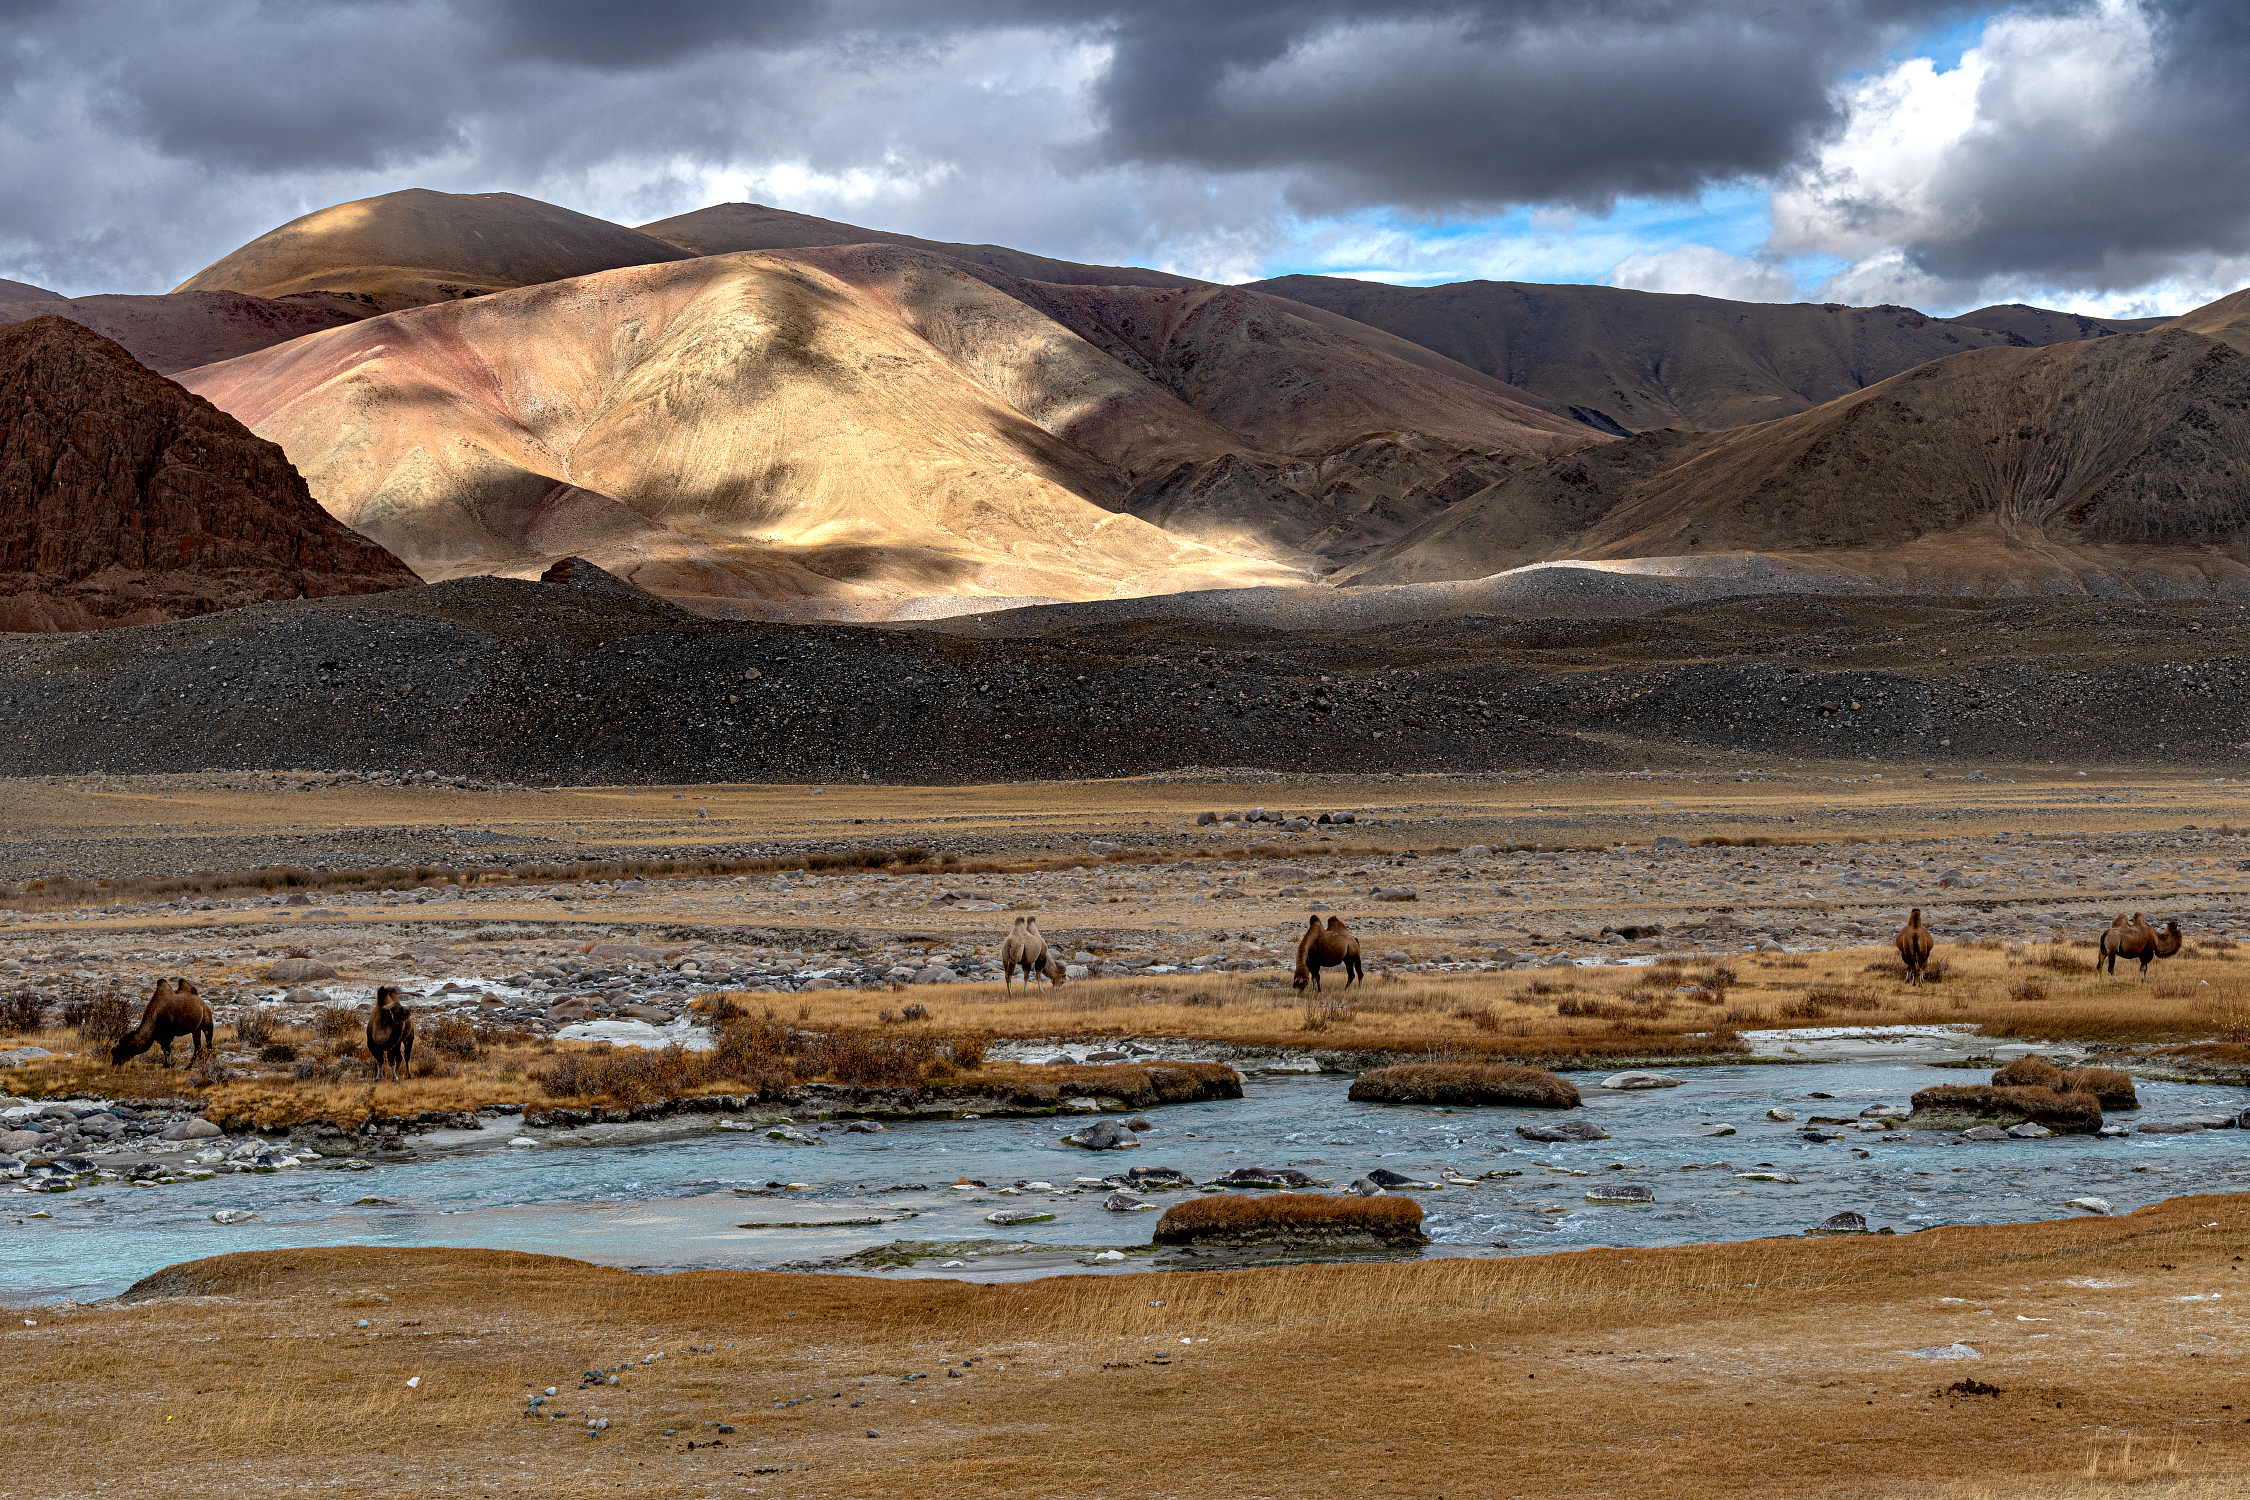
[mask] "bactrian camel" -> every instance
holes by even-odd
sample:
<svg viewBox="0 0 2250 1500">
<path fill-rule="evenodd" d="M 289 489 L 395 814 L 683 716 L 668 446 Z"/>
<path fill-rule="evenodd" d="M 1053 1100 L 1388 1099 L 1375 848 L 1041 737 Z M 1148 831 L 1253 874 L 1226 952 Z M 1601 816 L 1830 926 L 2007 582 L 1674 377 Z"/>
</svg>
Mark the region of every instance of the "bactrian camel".
<svg viewBox="0 0 2250 1500">
<path fill-rule="evenodd" d="M 1919 907 L 1911 910 L 1907 925 L 1896 934 L 1895 943 L 1906 972 L 1906 978 L 1909 983 L 1922 982 L 1934 945 L 1934 939 L 1929 929 L 1924 925 Z"/>
<path fill-rule="evenodd" d="M 1013 976 L 1020 969 L 1023 974 L 1028 992 L 1037 976 L 1044 976 L 1052 986 L 1058 986 L 1064 982 L 1064 968 L 1060 959 L 1049 947 L 1038 927 L 1036 915 L 1017 916 L 1001 949 L 1005 993 L 1009 990 Z"/>
<path fill-rule="evenodd" d="M 1320 970 L 1329 967 L 1343 967 L 1347 976 L 1345 988 L 1363 976 L 1359 941 L 1339 918 L 1330 915 L 1324 928 L 1318 915 L 1309 915 L 1307 928 L 1301 936 L 1297 951 L 1294 987 L 1302 992 L 1309 982 L 1315 993 L 1321 992 Z"/>
<path fill-rule="evenodd" d="M 411 1077 L 411 1059 L 415 1030 L 413 1014 L 402 1004 L 398 986 L 379 986 L 366 1026 L 367 1048 L 374 1063 L 376 1081 L 381 1082 L 384 1066 L 389 1066 L 394 1082 Z"/>
<path fill-rule="evenodd" d="M 166 1069 L 172 1066 L 172 1042 L 182 1036 L 193 1038 L 190 1065 L 213 1045 L 214 1019 L 210 1006 L 202 1000 L 195 986 L 184 978 L 176 977 L 159 981 L 145 1005 L 138 1024 L 115 1044 L 110 1055 L 113 1066 L 121 1065 L 155 1045 L 161 1049 Z"/>
</svg>

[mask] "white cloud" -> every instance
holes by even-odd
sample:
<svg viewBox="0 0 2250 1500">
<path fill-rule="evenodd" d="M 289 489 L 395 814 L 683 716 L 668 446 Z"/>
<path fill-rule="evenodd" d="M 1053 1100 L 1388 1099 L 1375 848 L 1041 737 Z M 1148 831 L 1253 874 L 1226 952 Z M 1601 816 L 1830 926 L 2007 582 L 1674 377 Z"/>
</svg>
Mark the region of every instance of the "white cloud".
<svg viewBox="0 0 2250 1500">
<path fill-rule="evenodd" d="M 1707 246 L 1691 244 L 1660 252 L 1636 252 L 1619 261 L 1606 279 L 1609 286 L 1654 292 L 1695 294 L 1746 302 L 1788 302 L 1798 300 L 1795 280 L 1784 267 Z"/>
</svg>

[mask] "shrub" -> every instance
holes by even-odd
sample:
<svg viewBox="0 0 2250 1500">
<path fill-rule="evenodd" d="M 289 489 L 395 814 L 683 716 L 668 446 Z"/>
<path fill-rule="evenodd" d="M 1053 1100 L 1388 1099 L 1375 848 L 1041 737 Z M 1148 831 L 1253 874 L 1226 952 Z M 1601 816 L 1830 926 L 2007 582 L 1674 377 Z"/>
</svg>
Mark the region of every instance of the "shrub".
<svg viewBox="0 0 2250 1500">
<path fill-rule="evenodd" d="M 132 1028 L 127 1002 L 118 994 L 109 995 L 72 1002 L 65 1007 L 63 1017 L 65 1024 L 74 1028 L 79 1039 L 91 1043 L 113 1043 L 124 1036 Z"/>
<path fill-rule="evenodd" d="M 418 1037 L 436 1052 L 462 1059 L 473 1059 L 478 1053 L 478 1039 L 476 1029 L 469 1021 L 457 1016 L 441 1016 L 417 1027 Z"/>
<path fill-rule="evenodd" d="M 1166 1209 L 1152 1236 L 1160 1244 L 1296 1241 L 1373 1240 L 1386 1245 L 1420 1245 L 1429 1242 L 1421 1228 L 1422 1206 L 1405 1196 L 1339 1197 L 1297 1192 L 1265 1194 L 1229 1193 L 1193 1198 Z"/>
<path fill-rule="evenodd" d="M 909 1003 L 900 1010 L 900 1020 L 905 1023 L 930 1020 L 930 1013 L 925 1005 L 918 1003 Z"/>
<path fill-rule="evenodd" d="M 1626 1019 L 1635 1015 L 1631 1009 L 1619 1003 L 1590 997 L 1569 997 L 1556 1003 L 1556 1015 L 1566 1017 L 1588 1017 L 1608 1019 Z"/>
<path fill-rule="evenodd" d="M 13 1034 L 30 1034 L 41 1030 L 49 1003 L 45 997 L 29 991 L 23 991 L 0 999 L 0 1033 Z"/>
<path fill-rule="evenodd" d="M 2049 991 L 2043 982 L 2035 978 L 2027 978 L 2011 986 L 2009 993 L 2011 1000 L 2022 1002 L 2040 1002 L 2049 998 Z"/>
<path fill-rule="evenodd" d="M 1394 1065 L 1362 1073 L 1351 1085 L 1348 1097 L 1355 1102 L 1431 1103 L 1449 1105 L 1501 1105 L 1570 1108 L 1581 1104 L 1579 1093 L 1569 1080 L 1546 1070 L 1508 1064 L 1427 1063 Z"/>
<path fill-rule="evenodd" d="M 2089 974 L 2095 972 L 2097 964 L 2078 957 L 2068 952 L 2059 945 L 2050 945 L 2043 953 L 2033 954 L 2027 960 L 2031 965 L 2064 974 Z"/>
<path fill-rule="evenodd" d="M 324 1005 L 315 1011 L 312 1021 L 314 1029 L 323 1042 L 333 1044 L 337 1041 L 363 1032 L 366 1022 L 356 1008 L 343 1005 Z"/>
<path fill-rule="evenodd" d="M 278 1030 L 277 1018 L 270 1012 L 256 1009 L 245 1009 L 238 1017 L 234 1024 L 235 1039 L 246 1046 L 261 1047 L 273 1040 Z"/>
<path fill-rule="evenodd" d="M 1783 1019 L 1806 1020 L 1820 1020 L 1826 1018 L 1830 1012 L 1813 996 L 1809 994 L 1801 999 L 1784 1003 L 1777 1008 L 1776 1015 Z"/>
<path fill-rule="evenodd" d="M 290 1043 L 278 1041 L 268 1042 L 260 1048 L 258 1055 L 260 1060 L 266 1062 L 294 1062 L 297 1057 L 297 1048 Z"/>
</svg>

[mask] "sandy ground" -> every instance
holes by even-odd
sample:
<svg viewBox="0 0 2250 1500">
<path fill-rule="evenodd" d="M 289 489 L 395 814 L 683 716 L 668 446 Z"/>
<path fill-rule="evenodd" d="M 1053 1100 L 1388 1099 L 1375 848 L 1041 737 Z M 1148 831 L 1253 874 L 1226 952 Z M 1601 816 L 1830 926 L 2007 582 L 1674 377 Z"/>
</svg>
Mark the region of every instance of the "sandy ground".
<svg viewBox="0 0 2250 1500">
<path fill-rule="evenodd" d="M 1516 1260 L 1047 1280 L 999 1287 L 727 1272 L 653 1277 L 498 1252 L 288 1251 L 227 1257 L 161 1273 L 146 1300 L 10 1312 L 0 1353 L 11 1372 L 10 1469 L 40 1495 L 265 1493 L 346 1486 L 353 1494 L 957 1496 L 1300 1496 L 1351 1490 L 1373 1496 L 2166 1494 L 2118 1482 L 2183 1478 L 2193 1494 L 2233 1494 L 2250 1448 L 2239 1299 L 2250 1227 L 2241 1199 L 2198 1198 L 2159 1203 L 2130 1217 L 1875 1237 L 1583 1253 Z"/>
</svg>

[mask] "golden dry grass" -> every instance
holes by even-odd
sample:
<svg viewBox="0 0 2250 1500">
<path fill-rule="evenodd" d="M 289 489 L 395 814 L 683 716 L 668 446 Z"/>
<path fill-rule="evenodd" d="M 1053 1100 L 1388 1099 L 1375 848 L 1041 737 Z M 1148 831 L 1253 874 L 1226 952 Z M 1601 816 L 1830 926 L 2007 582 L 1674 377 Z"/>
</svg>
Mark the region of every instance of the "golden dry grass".
<svg viewBox="0 0 2250 1500">
<path fill-rule="evenodd" d="M 1357 1197 L 1295 1192 L 1260 1193 L 1224 1193 L 1189 1199 L 1168 1207 L 1154 1229 L 1153 1239 L 1162 1244 L 1196 1244 L 1215 1238 L 1362 1235 L 1385 1241 L 1420 1243 L 1421 1205 L 1404 1196 Z"/>
<path fill-rule="evenodd" d="M 1504 1105 L 1570 1108 L 1581 1102 L 1576 1086 L 1553 1072 L 1508 1064 L 1433 1063 L 1395 1065 L 1368 1071 L 1356 1077 L 1349 1093 L 1352 1100 L 1465 1105 Z"/>
<path fill-rule="evenodd" d="M 378 1496 L 455 1492 L 514 1497 L 769 1495 L 1329 1495 L 1341 1479 L 1369 1497 L 1700 1495 L 1756 1500 L 1928 1496 L 1975 1500 L 2088 1500 L 2121 1492 L 2191 1500 L 2236 1493 L 2250 1444 L 2232 1316 L 2250 1246 L 2250 1199 L 2177 1199 L 2122 1217 L 1848 1238 L 1604 1251 L 1514 1259 L 1059 1278 L 1007 1285 L 729 1272 L 654 1277 L 508 1252 L 350 1248 L 268 1252 L 197 1262 L 162 1277 L 169 1298 L 118 1307 L 22 1308 L 0 1324 L 0 1366 L 18 1372 L 0 1456 L 42 1496 L 243 1494 L 312 1489 Z M 1912 1360 L 1903 1351 L 1961 1340 L 1982 1349 L 1976 1362 Z M 552 1384 L 567 1420 L 526 1421 L 524 1396 Z M 577 1372 L 623 1366 L 623 1384 L 581 1394 Z M 1947 1394 L 1965 1374 L 2001 1389 L 1996 1397 Z M 613 1419 L 605 1439 L 583 1436 L 586 1413 Z M 1188 1470 L 1129 1456 L 1194 1453 Z"/>
</svg>

